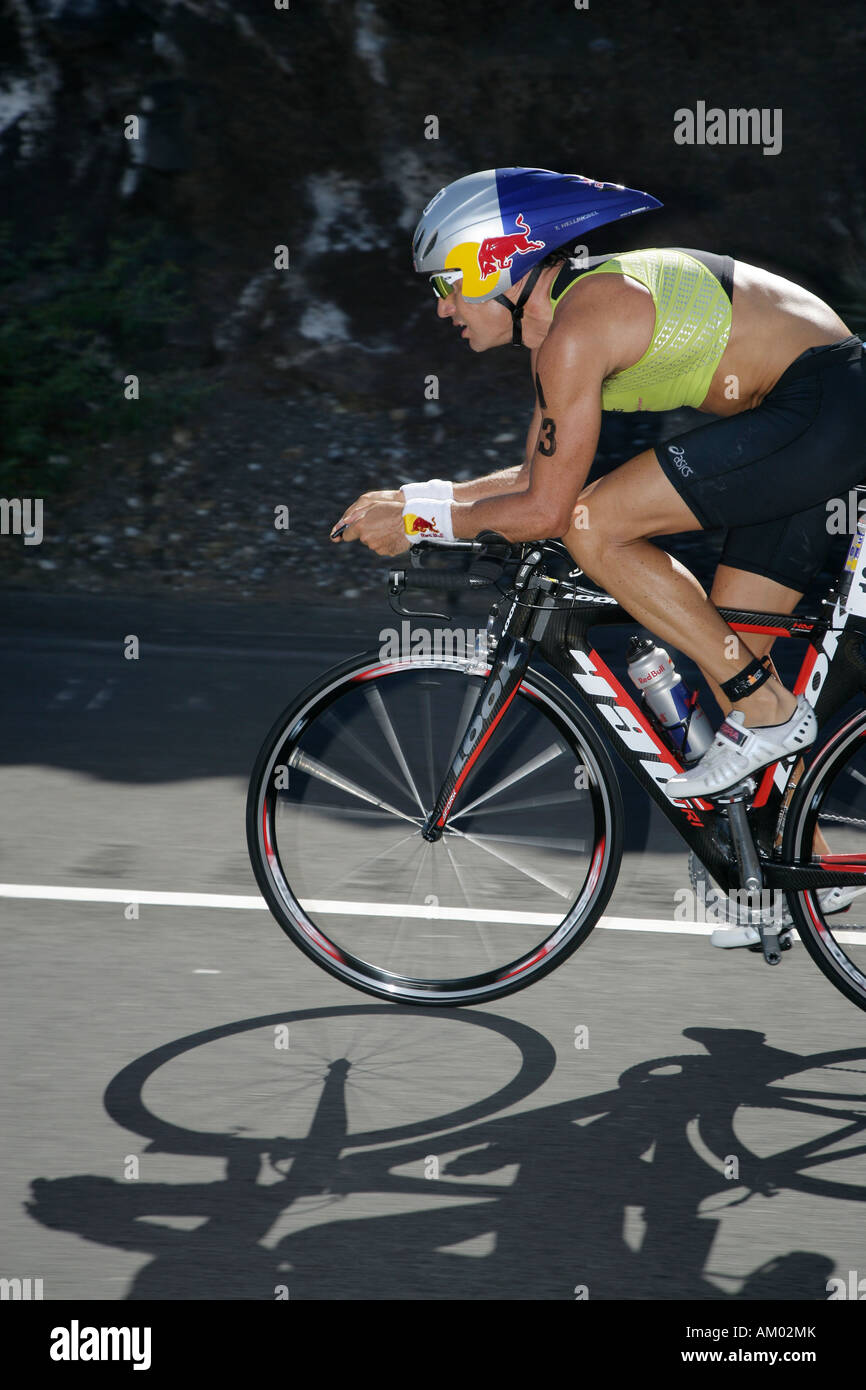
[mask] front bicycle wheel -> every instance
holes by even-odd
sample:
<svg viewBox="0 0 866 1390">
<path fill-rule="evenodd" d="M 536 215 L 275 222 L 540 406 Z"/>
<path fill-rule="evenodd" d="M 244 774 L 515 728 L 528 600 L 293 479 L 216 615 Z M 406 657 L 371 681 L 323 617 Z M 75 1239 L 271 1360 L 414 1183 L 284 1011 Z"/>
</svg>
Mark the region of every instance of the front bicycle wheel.
<svg viewBox="0 0 866 1390">
<path fill-rule="evenodd" d="M 588 937 L 613 889 L 622 853 L 622 803 L 610 754 L 582 711 L 568 703 L 549 679 L 530 671 L 463 785 L 441 840 L 429 844 L 420 831 L 466 728 L 484 680 L 485 669 L 471 660 L 425 657 L 384 662 L 371 653 L 340 666 L 306 691 L 276 722 L 263 745 L 251 778 L 247 807 L 247 842 L 259 887 L 282 930 L 316 963 L 348 985 L 392 1001 L 439 1006 L 485 1002 L 521 989 L 555 967 Z"/>
<path fill-rule="evenodd" d="M 844 995 L 861 1008 L 866 1010 L 866 743 L 866 712 L 856 715 L 838 730 L 818 753 L 796 791 L 788 812 L 782 846 L 782 858 L 804 866 L 814 862 L 821 868 L 863 873 L 863 887 L 828 889 L 786 894 L 787 902 L 802 943 L 820 969 Z M 830 853 L 816 853 L 813 847 L 816 829 L 824 835 Z"/>
</svg>

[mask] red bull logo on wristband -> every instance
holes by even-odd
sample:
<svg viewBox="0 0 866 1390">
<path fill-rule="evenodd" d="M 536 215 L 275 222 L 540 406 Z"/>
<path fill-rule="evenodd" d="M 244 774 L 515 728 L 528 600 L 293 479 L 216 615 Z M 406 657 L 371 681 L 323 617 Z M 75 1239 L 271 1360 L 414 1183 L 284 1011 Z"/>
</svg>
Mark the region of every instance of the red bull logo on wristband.
<svg viewBox="0 0 866 1390">
<path fill-rule="evenodd" d="M 404 516 L 404 530 L 407 535 L 428 534 L 441 537 L 442 533 L 434 518 L 430 520 L 424 517 L 407 512 Z"/>
</svg>

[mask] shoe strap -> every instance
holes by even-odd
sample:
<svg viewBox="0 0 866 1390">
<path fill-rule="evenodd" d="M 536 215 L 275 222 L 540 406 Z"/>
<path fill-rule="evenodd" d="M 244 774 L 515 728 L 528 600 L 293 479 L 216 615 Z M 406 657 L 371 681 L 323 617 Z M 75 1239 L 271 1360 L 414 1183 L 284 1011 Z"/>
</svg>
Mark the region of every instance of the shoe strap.
<svg viewBox="0 0 866 1390">
<path fill-rule="evenodd" d="M 738 748 L 742 748 L 748 741 L 749 732 L 745 727 L 741 728 L 728 722 L 727 718 L 720 726 L 717 732 L 717 737 L 720 735 L 728 742 L 735 744 Z"/>
</svg>

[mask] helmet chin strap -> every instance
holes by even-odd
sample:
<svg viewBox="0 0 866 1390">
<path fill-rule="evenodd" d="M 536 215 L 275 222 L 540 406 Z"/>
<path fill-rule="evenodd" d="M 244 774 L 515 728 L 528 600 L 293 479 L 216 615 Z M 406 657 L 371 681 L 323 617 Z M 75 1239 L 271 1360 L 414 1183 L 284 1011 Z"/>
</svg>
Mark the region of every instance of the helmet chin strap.
<svg viewBox="0 0 866 1390">
<path fill-rule="evenodd" d="M 494 301 L 502 304 L 508 309 L 512 316 L 512 345 L 523 346 L 522 331 L 522 321 L 525 305 L 533 290 L 543 268 L 541 264 L 537 264 L 529 272 L 524 286 L 516 302 L 512 302 L 503 293 L 494 297 Z"/>
</svg>

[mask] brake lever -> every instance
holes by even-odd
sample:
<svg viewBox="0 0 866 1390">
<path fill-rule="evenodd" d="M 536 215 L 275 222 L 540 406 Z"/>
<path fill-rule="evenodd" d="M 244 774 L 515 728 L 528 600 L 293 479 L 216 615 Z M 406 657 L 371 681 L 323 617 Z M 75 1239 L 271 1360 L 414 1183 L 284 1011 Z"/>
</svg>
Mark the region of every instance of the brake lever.
<svg viewBox="0 0 866 1390">
<path fill-rule="evenodd" d="M 393 570 L 390 577 L 389 592 L 389 604 L 393 611 L 401 616 L 410 617 L 417 616 L 427 618 L 440 618 L 447 622 L 451 622 L 451 615 L 425 610 L 409 610 L 399 602 L 399 596 L 404 590 L 406 586 L 405 571 Z"/>
</svg>

